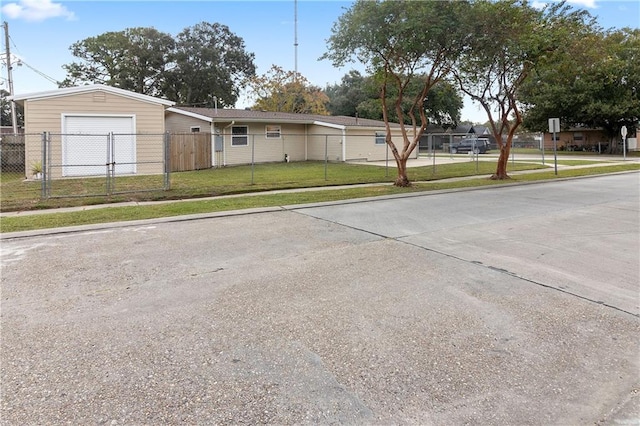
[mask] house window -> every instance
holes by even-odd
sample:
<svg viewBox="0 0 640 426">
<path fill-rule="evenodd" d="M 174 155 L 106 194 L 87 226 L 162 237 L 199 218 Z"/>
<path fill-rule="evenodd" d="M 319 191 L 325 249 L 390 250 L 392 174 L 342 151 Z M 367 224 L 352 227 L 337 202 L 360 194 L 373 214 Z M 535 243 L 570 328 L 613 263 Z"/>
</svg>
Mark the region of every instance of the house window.
<svg viewBox="0 0 640 426">
<path fill-rule="evenodd" d="M 200 132 L 200 126 L 192 126 L 191 128 L 190 126 L 190 130 L 192 133 L 196 133 Z"/>
<path fill-rule="evenodd" d="M 231 146 L 248 146 L 248 126 L 232 126 L 232 139 Z"/>
<path fill-rule="evenodd" d="M 281 126 L 277 125 L 266 125 L 265 128 L 265 134 L 267 139 L 277 139 L 281 138 Z"/>
<path fill-rule="evenodd" d="M 573 140 L 576 141 L 582 141 L 583 139 L 583 133 L 581 132 L 574 132 L 573 135 Z"/>
<path fill-rule="evenodd" d="M 384 145 L 386 142 L 386 133 L 384 132 L 376 132 L 375 135 L 375 144 L 378 145 Z"/>
</svg>

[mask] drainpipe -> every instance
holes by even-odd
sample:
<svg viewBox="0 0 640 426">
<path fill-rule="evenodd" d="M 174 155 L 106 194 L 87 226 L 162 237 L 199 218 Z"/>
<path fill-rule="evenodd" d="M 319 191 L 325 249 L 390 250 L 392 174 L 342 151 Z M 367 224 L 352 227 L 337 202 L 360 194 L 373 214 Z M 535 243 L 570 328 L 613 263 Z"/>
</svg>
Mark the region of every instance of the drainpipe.
<svg viewBox="0 0 640 426">
<path fill-rule="evenodd" d="M 226 149 L 224 149 L 224 144 L 225 144 L 224 140 L 225 130 L 231 127 L 235 124 L 235 120 L 234 119 L 231 123 L 223 128 L 222 137 L 223 135 L 223 165 L 225 166 L 227 165 L 226 160 Z"/>
</svg>

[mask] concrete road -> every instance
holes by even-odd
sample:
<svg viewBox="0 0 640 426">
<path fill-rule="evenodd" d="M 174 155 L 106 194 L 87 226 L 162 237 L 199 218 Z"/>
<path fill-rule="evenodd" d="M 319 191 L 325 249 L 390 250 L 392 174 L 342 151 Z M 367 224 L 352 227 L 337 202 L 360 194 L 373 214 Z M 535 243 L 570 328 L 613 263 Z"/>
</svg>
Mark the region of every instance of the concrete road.
<svg viewBox="0 0 640 426">
<path fill-rule="evenodd" d="M 640 424 L 640 355 L 639 338 L 640 224 L 639 173 L 558 182 L 307 207 L 285 207 L 277 211 L 98 227 L 47 235 L 5 235 L 2 241 L 1 348 L 1 424 L 435 424 Z"/>
</svg>

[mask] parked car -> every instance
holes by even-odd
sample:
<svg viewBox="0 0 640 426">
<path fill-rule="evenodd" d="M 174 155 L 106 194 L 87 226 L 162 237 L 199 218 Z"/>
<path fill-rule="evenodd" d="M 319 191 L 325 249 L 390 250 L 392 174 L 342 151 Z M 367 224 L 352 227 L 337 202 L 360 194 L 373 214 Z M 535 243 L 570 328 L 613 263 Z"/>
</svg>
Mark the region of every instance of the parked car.
<svg viewBox="0 0 640 426">
<path fill-rule="evenodd" d="M 489 139 L 483 138 L 469 138 L 454 142 L 453 142 L 450 147 L 452 154 L 461 153 L 466 153 L 471 152 L 476 153 L 483 154 L 489 151 L 489 147 L 490 143 Z"/>
</svg>

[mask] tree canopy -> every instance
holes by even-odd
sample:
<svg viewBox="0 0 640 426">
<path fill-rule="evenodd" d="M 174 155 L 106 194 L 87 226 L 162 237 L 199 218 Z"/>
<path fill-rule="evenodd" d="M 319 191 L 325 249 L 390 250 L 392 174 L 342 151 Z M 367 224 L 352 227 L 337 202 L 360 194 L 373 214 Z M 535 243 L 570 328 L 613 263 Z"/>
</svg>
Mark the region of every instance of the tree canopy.
<svg viewBox="0 0 640 426">
<path fill-rule="evenodd" d="M 383 120 L 380 89 L 373 77 L 369 76 L 364 76 L 358 71 L 352 70 L 341 79 L 341 83 L 327 86 L 325 92 L 329 99 L 327 108 L 332 115 L 344 115 L 379 120 Z M 422 106 L 425 110 L 429 123 L 438 125 L 445 128 L 457 126 L 460 121 L 460 113 L 463 107 L 463 100 L 458 90 L 449 82 L 442 79 L 433 86 L 424 100 Z M 421 92 L 420 77 L 412 80 L 409 86 L 402 107 L 405 114 L 405 124 L 412 124 L 408 115 L 411 105 L 411 100 Z M 398 122 L 398 117 L 393 109 L 389 113 L 389 121 Z M 388 103 L 393 102 L 395 94 L 392 87 L 388 91 Z"/>
<path fill-rule="evenodd" d="M 286 71 L 281 67 L 274 65 L 267 73 L 252 78 L 249 83 L 250 89 L 256 99 L 253 107 L 260 110 L 281 112 L 315 114 L 328 115 L 326 105 L 329 100 L 326 95 L 319 87 L 311 85 L 301 74 L 294 71 Z"/>
<path fill-rule="evenodd" d="M 94 83 L 100 83 L 148 95 L 164 97 L 181 104 L 196 105 L 213 105 L 214 99 L 223 106 L 233 106 L 238 98 L 240 90 L 246 83 L 247 79 L 255 74 L 254 54 L 246 52 L 243 40 L 231 32 L 227 26 L 216 23 L 203 22 L 191 27 L 186 28 L 175 37 L 152 28 L 131 28 L 116 32 L 109 32 L 74 43 L 70 49 L 75 57 L 81 60 L 63 66 L 67 72 L 67 77 L 62 83 L 63 87 Z"/>
<path fill-rule="evenodd" d="M 514 134 L 523 121 L 522 106 L 519 94 L 522 87 L 538 65 L 560 48 L 567 34 L 577 28 L 583 28 L 588 14 L 574 11 L 562 3 L 548 6 L 542 9 L 535 8 L 525 0 L 507 0 L 498 2 L 486 1 L 477 1 L 472 4 L 470 13 L 466 14 L 463 26 L 469 30 L 470 36 L 467 40 L 464 54 L 460 56 L 456 67 L 451 70 L 461 90 L 473 100 L 481 105 L 487 114 L 491 130 L 500 148 L 500 155 L 493 178 L 498 179 L 508 178 L 507 171 L 508 160 Z"/>
<path fill-rule="evenodd" d="M 521 97 L 526 106 L 525 115 L 525 124 L 528 129 L 543 131 L 547 128 L 547 119 L 553 117 L 560 118 L 561 125 L 566 128 L 577 127 L 601 128 L 608 134 L 612 141 L 619 141 L 621 126 L 627 126 L 631 129 L 637 126 L 640 116 L 640 30 L 630 28 L 604 32 L 590 27 L 566 40 L 562 50 L 551 56 L 536 68 L 533 76 L 523 87 Z"/>
<path fill-rule="evenodd" d="M 424 102 L 433 86 L 445 77 L 462 49 L 465 32 L 458 24 L 461 12 L 466 9 L 467 3 L 454 1 L 430 2 L 406 1 L 376 1 L 358 0 L 334 24 L 328 43 L 328 51 L 321 58 L 331 60 L 335 66 L 341 66 L 356 59 L 365 65 L 380 87 L 380 95 L 383 118 L 387 126 L 386 142 L 396 161 L 398 174 L 395 184 L 399 186 L 410 185 L 406 172 L 406 163 L 417 144 L 428 123 Z M 391 138 L 390 111 L 394 112 L 401 126 L 402 144 L 398 147 Z M 408 90 L 412 80 L 420 80 L 419 91 Z"/>
</svg>

